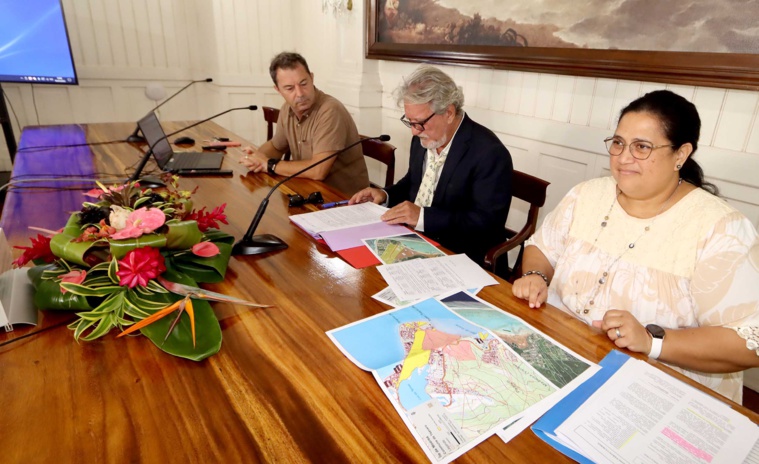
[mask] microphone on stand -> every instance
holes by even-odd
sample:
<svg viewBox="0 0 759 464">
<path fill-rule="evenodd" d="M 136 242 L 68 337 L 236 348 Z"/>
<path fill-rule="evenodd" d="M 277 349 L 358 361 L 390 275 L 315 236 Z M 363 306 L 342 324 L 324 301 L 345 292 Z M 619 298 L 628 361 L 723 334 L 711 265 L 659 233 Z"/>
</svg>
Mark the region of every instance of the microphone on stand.
<svg viewBox="0 0 759 464">
<path fill-rule="evenodd" d="M 155 112 L 162 106 L 192 85 L 199 82 L 211 82 L 214 80 L 211 78 L 205 78 L 207 79 L 195 80 L 192 81 L 180 89 L 158 105 L 151 111 Z M 125 141 L 129 143 L 142 143 L 146 142 L 145 138 L 139 134 L 140 130 L 139 126 L 137 126 L 133 133 L 128 136 Z"/>
<path fill-rule="evenodd" d="M 258 108 L 255 104 L 249 106 L 232 108 L 219 113 L 202 120 L 196 122 L 173 132 L 162 136 L 152 144 L 149 147 L 147 151 L 136 168 L 136 170 L 127 182 L 133 182 L 139 179 L 140 175 L 151 155 L 155 146 L 162 141 L 167 139 L 172 136 L 201 124 L 232 111 L 248 109 L 252 111 Z"/>
<path fill-rule="evenodd" d="M 286 177 L 273 186 L 261 203 L 245 235 L 233 246 L 232 255 L 254 255 L 284 249 L 289 246 L 276 236 L 269 234 L 265 234 L 253 236 L 263 216 L 269 201 L 270 197 L 277 188 L 284 183 L 310 169 L 326 161 L 335 157 L 359 144 L 364 140 L 379 140 L 385 142 L 390 141 L 390 136 L 385 134 L 378 136 L 365 138 L 349 145 L 293 174 Z"/>
</svg>

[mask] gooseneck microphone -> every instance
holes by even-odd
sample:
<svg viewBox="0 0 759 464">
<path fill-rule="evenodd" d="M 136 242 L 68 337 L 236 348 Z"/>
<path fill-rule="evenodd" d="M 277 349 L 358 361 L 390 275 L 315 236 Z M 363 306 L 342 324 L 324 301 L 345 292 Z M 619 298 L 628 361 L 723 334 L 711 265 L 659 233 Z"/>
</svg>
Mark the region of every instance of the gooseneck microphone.
<svg viewBox="0 0 759 464">
<path fill-rule="evenodd" d="M 205 78 L 207 79 L 194 80 L 189 83 L 180 89 L 151 110 L 155 112 L 162 106 L 185 90 L 192 85 L 199 82 L 211 82 L 214 80 L 211 78 Z M 133 143 L 143 143 L 146 141 L 144 137 L 139 135 L 140 129 L 138 125 L 133 133 L 126 138 L 126 142 Z"/>
<path fill-rule="evenodd" d="M 349 145 L 293 174 L 286 177 L 274 185 L 263 200 L 260 205 L 245 235 L 233 246 L 232 255 L 255 255 L 287 248 L 289 246 L 276 236 L 270 234 L 254 235 L 268 205 L 270 197 L 279 186 L 310 169 L 335 157 L 359 144 L 364 140 L 379 140 L 385 142 L 390 141 L 390 136 L 385 134 L 378 136 L 365 138 Z"/>
<path fill-rule="evenodd" d="M 156 145 L 162 141 L 167 139 L 172 136 L 201 124 L 232 111 L 241 110 L 257 110 L 258 106 L 254 105 L 232 108 L 219 113 L 202 120 L 196 122 L 173 132 L 165 135 L 161 137 L 152 144 L 151 144 L 132 175 L 127 182 L 133 182 L 139 179 L 141 173 L 150 157 Z"/>
</svg>

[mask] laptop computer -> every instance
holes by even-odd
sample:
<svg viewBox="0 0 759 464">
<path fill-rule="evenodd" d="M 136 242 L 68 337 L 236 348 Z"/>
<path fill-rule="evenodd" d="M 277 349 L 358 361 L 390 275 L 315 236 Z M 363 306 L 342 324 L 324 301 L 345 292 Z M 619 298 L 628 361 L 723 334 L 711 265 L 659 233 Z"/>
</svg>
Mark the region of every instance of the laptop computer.
<svg viewBox="0 0 759 464">
<path fill-rule="evenodd" d="M 196 174 L 200 171 L 210 174 L 219 170 L 222 164 L 224 154 L 219 152 L 174 152 L 154 112 L 151 111 L 144 117 L 138 121 L 138 125 L 149 146 L 153 147 L 152 152 L 158 166 L 162 171 L 180 174 L 187 172 Z"/>
</svg>

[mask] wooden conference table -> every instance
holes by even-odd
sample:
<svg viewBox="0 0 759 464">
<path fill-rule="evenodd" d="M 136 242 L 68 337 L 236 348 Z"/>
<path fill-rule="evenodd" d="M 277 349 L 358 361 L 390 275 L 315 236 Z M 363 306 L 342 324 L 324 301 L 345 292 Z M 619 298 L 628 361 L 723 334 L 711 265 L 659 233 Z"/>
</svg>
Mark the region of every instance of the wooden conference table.
<svg viewBox="0 0 759 464">
<path fill-rule="evenodd" d="M 275 192 L 257 233 L 271 233 L 283 239 L 290 248 L 267 255 L 231 258 L 224 283 L 206 286 L 211 290 L 274 306 L 263 310 L 219 303 L 213 305 L 224 334 L 221 352 L 200 363 L 169 356 L 142 337 L 115 338 L 115 331 L 97 341 L 76 343 L 66 325 L 72 314 L 41 311 L 39 326 L 0 334 L 0 374 L 0 446 L 3 462 L 427 462 L 425 455 L 370 373 L 360 370 L 343 355 L 324 334 L 329 330 L 385 311 L 389 308 L 370 297 L 386 285 L 376 268 L 356 270 L 289 222 L 288 215 L 314 210 L 312 206 L 288 209 L 286 193 L 322 191 L 326 202 L 341 199 L 340 195 L 319 182 L 295 178 Z M 229 225 L 221 228 L 240 239 L 262 199 L 279 179 L 265 174 L 248 174 L 239 163 L 240 149 L 228 149 L 223 168 L 236 171 L 232 178 L 182 178 L 179 186 L 188 189 L 199 187 L 194 202 L 211 208 L 226 202 Z M 487 301 L 518 316 L 587 359 L 598 362 L 615 346 L 604 336 L 551 306 L 535 312 L 511 295 L 509 284 L 499 280 L 500 285 L 485 288 L 479 295 Z M 28 246 L 29 225 L 53 229 L 63 226 L 70 210 L 82 203 L 81 191 L 11 188 L 1 221 L 11 244 Z M 97 145 L 62 163 L 60 150 L 20 150 L 13 175 L 56 173 L 71 177 L 85 173 L 122 173 L 140 159 L 141 151 L 129 144 Z M 494 436 L 461 457 L 457 462 L 565 462 L 569 460 L 539 439 L 528 429 L 507 444 Z M 134 124 L 92 124 L 84 126 L 55 126 L 25 129 L 20 147 L 70 143 L 82 139 L 92 142 L 122 139 L 133 130 Z M 187 132 L 199 142 L 215 135 L 241 139 L 212 122 Z M 735 405 L 757 423 L 759 416 Z M 168 123 L 166 132 L 184 125 Z"/>
</svg>

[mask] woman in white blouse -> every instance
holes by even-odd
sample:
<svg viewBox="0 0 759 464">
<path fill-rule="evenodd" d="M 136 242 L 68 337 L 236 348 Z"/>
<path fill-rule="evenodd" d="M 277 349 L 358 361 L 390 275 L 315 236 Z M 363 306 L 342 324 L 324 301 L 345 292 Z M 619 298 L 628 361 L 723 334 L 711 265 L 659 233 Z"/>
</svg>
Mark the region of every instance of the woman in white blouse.
<svg viewBox="0 0 759 464">
<path fill-rule="evenodd" d="M 712 389 L 740 403 L 742 399 L 742 370 L 759 365 L 759 241 L 756 230 L 746 217 L 716 196 L 717 187 L 704 181 L 702 170 L 693 158 L 700 132 L 700 119 L 694 104 L 669 91 L 655 91 L 642 96 L 623 109 L 614 135 L 606 139 L 612 176 L 584 182 L 573 188 L 530 239 L 523 258 L 524 275 L 513 284 L 513 295 L 528 301 L 530 308 L 539 308 L 545 301 L 603 330 L 617 346 L 657 358 Z"/>
</svg>

